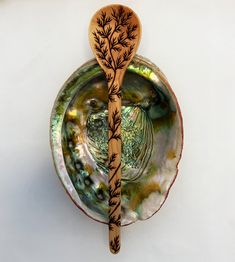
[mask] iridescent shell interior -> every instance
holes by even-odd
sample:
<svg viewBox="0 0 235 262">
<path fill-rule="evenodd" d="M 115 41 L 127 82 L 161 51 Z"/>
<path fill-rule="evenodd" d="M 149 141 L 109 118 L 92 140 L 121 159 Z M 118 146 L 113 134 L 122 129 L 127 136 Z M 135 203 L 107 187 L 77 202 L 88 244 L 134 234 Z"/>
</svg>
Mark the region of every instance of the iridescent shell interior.
<svg viewBox="0 0 235 262">
<path fill-rule="evenodd" d="M 122 87 L 122 182 L 121 186 L 122 198 L 122 225 L 126 225 L 136 221 L 147 219 L 160 209 L 166 198 L 169 190 L 177 174 L 177 166 L 181 155 L 183 130 L 179 106 L 173 93 L 165 77 L 158 68 L 148 60 L 136 55 L 126 72 Z M 86 63 L 75 72 L 64 85 L 59 93 L 54 106 L 51 119 L 51 143 L 54 161 L 59 176 L 66 190 L 76 205 L 82 209 L 87 215 L 98 221 L 108 223 L 108 201 L 109 197 L 108 190 L 107 145 L 108 140 L 107 111 L 108 99 L 107 86 L 103 72 L 95 60 Z"/>
</svg>

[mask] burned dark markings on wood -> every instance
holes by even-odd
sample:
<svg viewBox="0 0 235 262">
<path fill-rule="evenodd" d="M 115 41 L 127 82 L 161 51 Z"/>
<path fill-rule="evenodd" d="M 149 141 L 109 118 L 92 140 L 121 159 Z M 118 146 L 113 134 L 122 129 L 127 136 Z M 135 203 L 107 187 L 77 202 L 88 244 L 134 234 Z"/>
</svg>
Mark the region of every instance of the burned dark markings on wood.
<svg viewBox="0 0 235 262">
<path fill-rule="evenodd" d="M 112 113 L 112 118 L 110 122 L 109 120 L 108 126 L 110 133 L 111 134 L 109 138 L 109 142 L 112 139 L 117 139 L 115 140 L 121 139 L 121 136 L 119 132 L 118 134 L 118 129 L 121 124 L 121 120 L 120 111 L 119 113 L 118 109 L 114 109 L 116 110 Z"/>
<path fill-rule="evenodd" d="M 120 243 L 119 236 L 118 236 L 114 237 L 114 238 L 110 243 L 110 245 L 112 249 L 114 252 L 115 253 L 117 253 L 120 249 Z"/>
<path fill-rule="evenodd" d="M 100 18 L 97 18 L 97 23 L 98 27 L 93 33 L 94 39 L 96 44 L 94 46 L 98 56 L 101 60 L 103 65 L 111 72 L 105 75 L 109 86 L 109 101 L 115 101 L 115 96 L 121 97 L 121 90 L 115 84 L 115 80 L 116 74 L 118 69 L 123 69 L 128 61 L 129 61 L 134 49 L 135 44 L 130 44 L 132 40 L 136 39 L 137 24 L 130 24 L 130 20 L 134 14 L 131 12 L 125 12 L 124 8 L 121 6 L 117 9 L 112 9 L 111 15 L 107 15 L 106 12 L 101 12 Z M 118 53 L 123 50 L 125 50 L 119 54 Z"/>
<path fill-rule="evenodd" d="M 121 100 L 121 86 L 119 77 L 120 77 L 119 71 L 127 67 L 133 54 L 135 47 L 133 40 L 135 40 L 138 26 L 130 21 L 133 17 L 133 12 L 125 11 L 122 6 L 118 6 L 107 13 L 102 11 L 96 21 L 96 28 L 93 33 L 94 41 L 94 47 L 97 56 L 100 60 L 105 72 L 105 76 L 108 84 L 108 90 L 109 108 L 112 108 L 108 119 L 109 139 L 108 141 L 114 143 L 115 147 L 121 143 L 120 126 L 121 128 L 121 113 L 118 105 L 120 105 L 119 100 Z M 112 152 L 109 158 L 108 166 L 109 172 L 109 230 L 115 232 L 113 237 L 110 241 L 110 247 L 113 253 L 117 253 L 120 248 L 120 239 L 113 228 L 121 226 L 121 215 L 117 211 L 121 205 L 120 194 L 121 196 L 121 180 L 117 174 L 120 172 L 121 167 L 120 152 Z"/>
</svg>

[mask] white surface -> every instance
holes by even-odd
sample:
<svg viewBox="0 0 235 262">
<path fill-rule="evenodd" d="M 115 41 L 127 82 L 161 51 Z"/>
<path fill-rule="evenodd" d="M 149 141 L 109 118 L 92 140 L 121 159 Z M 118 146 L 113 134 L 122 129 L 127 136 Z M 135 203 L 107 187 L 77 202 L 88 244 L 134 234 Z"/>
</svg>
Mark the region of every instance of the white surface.
<svg viewBox="0 0 235 262">
<path fill-rule="evenodd" d="M 107 227 L 89 219 L 76 208 L 64 191 L 55 173 L 50 153 L 48 132 L 50 112 L 56 95 L 63 83 L 77 67 L 92 57 L 88 42 L 87 31 L 90 19 L 96 10 L 112 1 L 46 0 L 42 1 L 30 0 L 0 0 L 0 116 L 1 120 L 0 135 L 0 262 L 99 261 L 178 261 L 182 262 L 205 261 L 235 261 L 235 165 L 235 101 L 235 0 L 191 0 L 119 1 L 135 9 L 141 20 L 143 28 L 143 37 L 138 53 L 149 58 L 159 66 L 167 76 L 178 98 L 183 113 L 185 130 L 185 144 L 179 174 L 166 203 L 158 214 L 147 221 L 138 223 L 122 229 L 122 246 L 120 254 L 114 256 L 109 253 L 107 245 Z"/>
</svg>

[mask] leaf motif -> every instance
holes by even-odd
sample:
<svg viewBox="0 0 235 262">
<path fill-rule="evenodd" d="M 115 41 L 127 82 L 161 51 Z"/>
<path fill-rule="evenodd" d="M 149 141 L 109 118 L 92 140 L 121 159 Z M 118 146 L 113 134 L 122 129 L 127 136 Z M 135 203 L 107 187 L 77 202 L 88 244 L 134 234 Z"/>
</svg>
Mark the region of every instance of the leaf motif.
<svg viewBox="0 0 235 262">
<path fill-rule="evenodd" d="M 106 79 L 108 83 L 113 79 L 112 75 L 110 74 L 112 73 L 106 73 Z"/>
<path fill-rule="evenodd" d="M 114 236 L 114 239 L 110 241 L 110 246 L 113 252 L 116 253 L 120 250 L 120 243 L 119 236 L 118 234 L 115 238 Z"/>
<path fill-rule="evenodd" d="M 98 58 L 100 58 L 102 63 L 107 69 L 111 69 L 115 73 L 118 69 L 122 69 L 126 66 L 126 62 L 130 60 L 134 47 L 134 45 L 131 45 L 131 41 L 135 39 L 137 35 L 135 33 L 138 27 L 136 24 L 131 24 L 130 19 L 132 18 L 133 12 L 125 12 L 125 10 L 121 5 L 116 9 L 112 8 L 110 16 L 105 12 L 101 12 L 100 16 L 96 20 L 98 27 L 93 33 L 96 44 L 95 49 L 96 49 Z M 109 95 L 110 101 L 115 101 L 115 96 L 120 98 L 121 96 L 120 92 L 113 86 L 112 91 Z M 113 52 L 117 52 L 120 53 L 123 49 L 123 52 L 116 57 L 113 56 Z M 110 82 L 114 79 L 108 78 L 107 81 Z M 114 23 L 110 22 L 114 21 Z"/>
<path fill-rule="evenodd" d="M 114 163 L 117 155 L 116 153 L 113 153 L 110 158 L 109 161 L 108 167 L 110 171 L 111 170 L 112 170 L 116 168 L 117 167 L 113 166 L 113 161 Z"/>
</svg>

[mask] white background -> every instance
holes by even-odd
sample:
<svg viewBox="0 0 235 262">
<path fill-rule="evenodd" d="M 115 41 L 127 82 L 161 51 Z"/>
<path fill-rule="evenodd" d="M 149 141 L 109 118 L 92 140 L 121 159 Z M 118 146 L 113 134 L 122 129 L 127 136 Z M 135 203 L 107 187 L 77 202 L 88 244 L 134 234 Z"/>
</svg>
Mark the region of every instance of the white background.
<svg viewBox="0 0 235 262">
<path fill-rule="evenodd" d="M 143 31 L 141 44 L 138 53 L 150 59 L 158 65 L 167 76 L 178 98 L 183 113 L 185 132 L 185 143 L 179 175 L 164 206 L 158 214 L 146 221 L 123 228 L 121 252 L 115 256 L 109 254 L 107 238 L 107 227 L 88 218 L 71 202 L 61 185 L 53 167 L 49 144 L 49 121 L 51 109 L 57 93 L 64 82 L 74 70 L 93 56 L 89 46 L 87 32 L 90 19 L 96 10 L 114 1 L 74 0 L 0 0 L 0 173 L 0 262 L 103 261 L 153 261 L 168 262 L 235 261 L 235 74 L 235 0 L 157 0 L 119 1 L 134 9 L 141 19 Z"/>
</svg>

